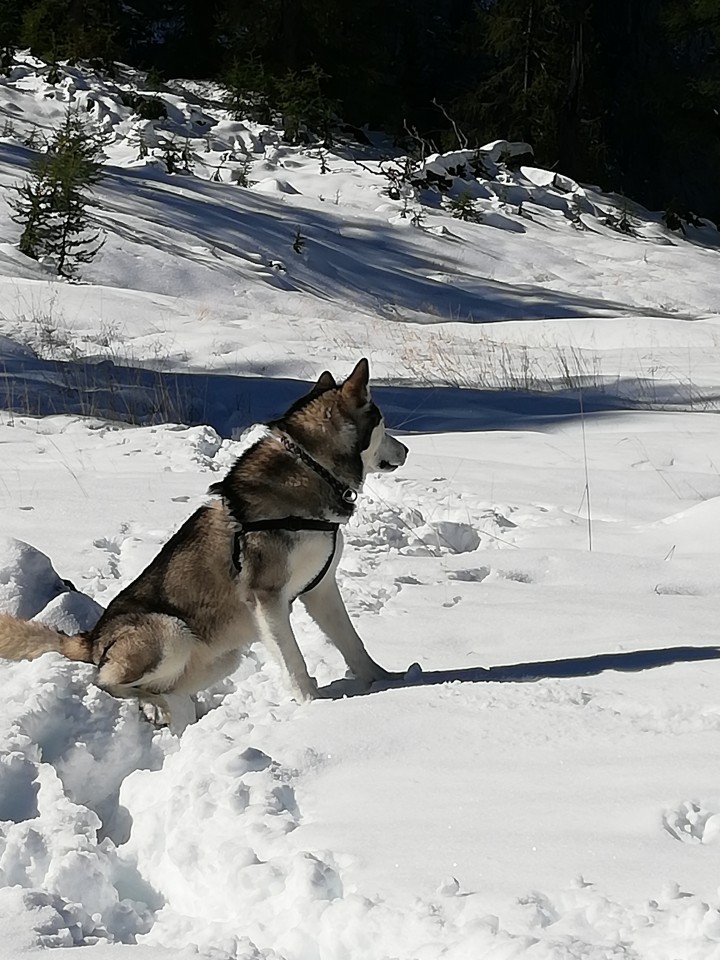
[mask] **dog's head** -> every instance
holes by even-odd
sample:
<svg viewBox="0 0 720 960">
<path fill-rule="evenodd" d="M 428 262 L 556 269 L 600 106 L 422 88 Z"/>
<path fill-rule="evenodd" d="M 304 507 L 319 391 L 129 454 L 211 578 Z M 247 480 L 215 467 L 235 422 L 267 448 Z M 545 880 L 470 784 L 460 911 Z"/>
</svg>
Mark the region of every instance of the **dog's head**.
<svg viewBox="0 0 720 960">
<path fill-rule="evenodd" d="M 351 447 L 353 454 L 359 456 L 362 464 L 362 475 L 372 472 L 392 472 L 405 462 L 409 448 L 386 432 L 382 413 L 371 398 L 369 388 L 369 363 L 363 357 L 345 382 L 338 384 L 329 370 L 322 373 L 312 390 L 291 407 L 284 419 L 298 413 L 298 426 L 314 424 L 313 432 L 329 454 L 334 447 Z M 351 452 L 337 449 L 339 455 Z"/>
<path fill-rule="evenodd" d="M 351 414 L 357 425 L 359 447 L 365 473 L 374 472 L 391 472 L 404 464 L 408 453 L 408 448 L 386 432 L 383 415 L 377 405 L 372 401 L 368 385 L 369 381 L 369 363 L 364 357 L 339 389 L 343 400 L 349 407 Z"/>
</svg>

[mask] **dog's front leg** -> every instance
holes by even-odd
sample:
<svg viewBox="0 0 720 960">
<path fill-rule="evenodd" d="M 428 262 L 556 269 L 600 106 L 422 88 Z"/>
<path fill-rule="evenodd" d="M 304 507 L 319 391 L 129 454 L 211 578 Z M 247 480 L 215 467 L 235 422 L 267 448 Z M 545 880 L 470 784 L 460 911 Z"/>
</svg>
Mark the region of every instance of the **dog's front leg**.
<svg viewBox="0 0 720 960">
<path fill-rule="evenodd" d="M 254 599 L 253 612 L 260 638 L 279 656 L 286 668 L 295 691 L 296 699 L 307 700 L 317 696 L 317 682 L 309 676 L 305 662 L 291 627 L 290 618 L 290 605 L 287 598 L 273 594 L 256 593 Z"/>
<path fill-rule="evenodd" d="M 367 652 L 362 640 L 355 630 L 349 617 L 333 574 L 329 572 L 314 589 L 302 595 L 301 599 L 310 615 L 320 628 L 339 650 L 353 674 L 360 679 L 370 682 L 388 677 L 390 674 L 372 659 Z"/>
</svg>

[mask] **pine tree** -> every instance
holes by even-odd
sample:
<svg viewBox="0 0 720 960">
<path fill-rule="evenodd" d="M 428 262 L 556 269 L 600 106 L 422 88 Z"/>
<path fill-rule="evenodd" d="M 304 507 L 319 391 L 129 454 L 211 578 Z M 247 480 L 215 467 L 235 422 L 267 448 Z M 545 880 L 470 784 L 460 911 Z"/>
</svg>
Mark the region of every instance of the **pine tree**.
<svg viewBox="0 0 720 960">
<path fill-rule="evenodd" d="M 113 59 L 119 57 L 122 51 L 118 38 L 124 8 L 119 0 L 85 0 L 81 3 L 76 0 L 33 0 L 24 3 L 20 35 L 20 42 L 31 49 L 34 54 L 52 63 L 62 59 L 76 60 L 81 58 L 101 60 L 109 68 Z"/>
<path fill-rule="evenodd" d="M 313 64 L 301 72 L 289 71 L 274 82 L 274 92 L 277 105 L 282 115 L 285 137 L 292 144 L 300 141 L 305 130 L 321 136 L 326 144 L 331 143 L 331 126 L 337 115 L 338 104 L 329 99 L 323 92 L 321 85 L 327 76 L 317 64 Z"/>
<path fill-rule="evenodd" d="M 529 142 L 538 157 L 548 164 L 557 161 L 558 145 L 558 121 L 566 94 L 572 31 L 563 9 L 563 0 L 503 0 L 480 5 L 475 8 L 475 21 L 464 34 L 461 46 L 477 79 L 475 84 L 453 102 L 451 112 L 457 116 L 460 125 L 478 144 L 497 137 Z"/>
<path fill-rule="evenodd" d="M 15 48 L 19 45 L 22 11 L 22 0 L 0 0 L 0 72 L 7 71 L 11 65 Z"/>
<path fill-rule="evenodd" d="M 453 217 L 466 222 L 482 223 L 482 212 L 478 209 L 472 196 L 468 192 L 464 191 L 449 199 L 447 203 L 447 207 Z"/>
<path fill-rule="evenodd" d="M 17 197 L 11 201 L 13 220 L 24 227 L 18 244 L 20 251 L 35 259 L 49 258 L 60 276 L 73 277 L 79 265 L 91 261 L 102 245 L 101 234 L 91 228 L 87 212 L 87 190 L 101 178 L 102 172 L 99 161 L 100 145 L 98 139 L 84 127 L 77 115 L 68 113 L 62 125 L 47 145 L 46 151 L 34 162 L 29 179 L 16 189 Z"/>
<path fill-rule="evenodd" d="M 20 186 L 15 188 L 18 196 L 8 202 L 14 212 L 11 216 L 13 220 L 23 226 L 19 242 L 19 251 L 25 255 L 37 260 L 44 254 L 51 230 L 54 216 L 55 196 L 55 183 L 49 174 L 47 156 L 43 154 L 33 166 L 32 175 Z"/>
<path fill-rule="evenodd" d="M 249 118 L 260 122 L 269 123 L 272 119 L 270 100 L 270 91 L 271 79 L 266 73 L 264 65 L 256 56 L 252 55 L 244 60 L 236 58 L 225 75 L 224 80 L 228 93 L 224 104 L 236 120 Z"/>
</svg>

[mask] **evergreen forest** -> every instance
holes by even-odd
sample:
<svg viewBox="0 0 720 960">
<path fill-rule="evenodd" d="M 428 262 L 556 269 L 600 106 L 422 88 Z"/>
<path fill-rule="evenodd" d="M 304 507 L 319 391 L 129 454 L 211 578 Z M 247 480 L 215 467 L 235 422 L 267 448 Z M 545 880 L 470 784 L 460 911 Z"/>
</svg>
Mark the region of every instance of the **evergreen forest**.
<svg viewBox="0 0 720 960">
<path fill-rule="evenodd" d="M 354 0 L 39 0 L 0 0 L 0 68 L 8 63 L 13 50 L 27 48 L 46 61 L 88 60 L 109 71 L 117 60 L 148 71 L 158 85 L 172 77 L 218 79 L 230 87 L 238 113 L 269 111 L 278 100 L 313 99 L 320 127 L 341 121 L 355 129 L 381 129 L 406 142 L 443 150 L 466 144 L 472 147 L 494 139 L 525 140 L 534 147 L 537 164 L 626 195 L 650 207 L 720 219 L 720 0 L 477 0 Z"/>
</svg>

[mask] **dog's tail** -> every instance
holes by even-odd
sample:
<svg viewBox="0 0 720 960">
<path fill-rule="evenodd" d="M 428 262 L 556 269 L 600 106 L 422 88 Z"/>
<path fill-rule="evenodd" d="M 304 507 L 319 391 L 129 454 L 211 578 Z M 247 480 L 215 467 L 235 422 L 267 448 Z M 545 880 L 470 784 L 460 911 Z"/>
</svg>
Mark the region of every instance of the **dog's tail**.
<svg viewBox="0 0 720 960">
<path fill-rule="evenodd" d="M 20 620 L 9 615 L 0 613 L 0 657 L 14 660 L 33 659 L 49 651 L 57 651 L 69 659 L 86 662 L 92 662 L 92 648 L 88 636 L 82 633 L 72 636 L 67 636 L 42 623 Z"/>
</svg>

